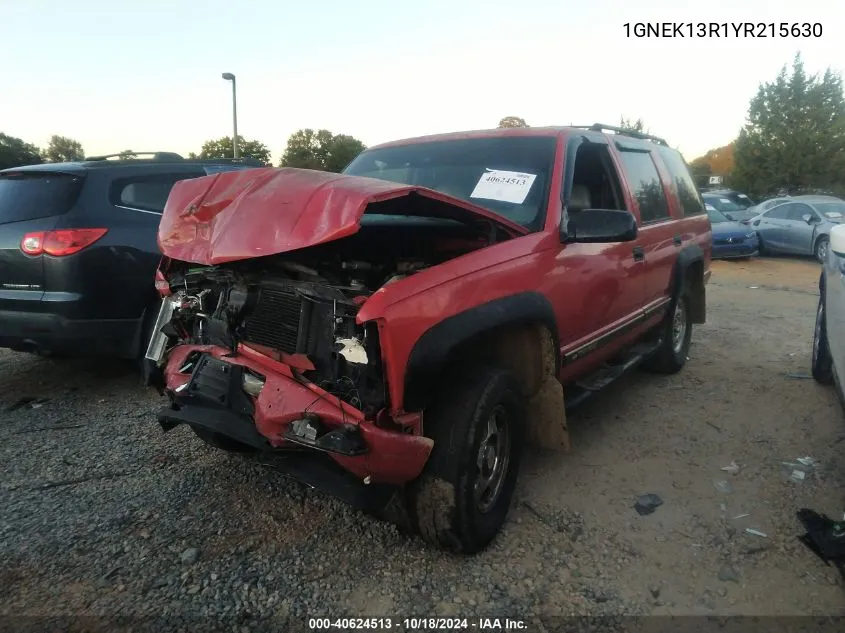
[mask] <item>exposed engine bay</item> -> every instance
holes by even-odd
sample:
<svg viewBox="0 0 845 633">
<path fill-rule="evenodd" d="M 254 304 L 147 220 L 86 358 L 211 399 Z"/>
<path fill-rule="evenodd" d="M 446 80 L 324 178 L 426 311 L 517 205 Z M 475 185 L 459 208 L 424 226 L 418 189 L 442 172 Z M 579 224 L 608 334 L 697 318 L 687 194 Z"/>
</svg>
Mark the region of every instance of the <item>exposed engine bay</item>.
<svg viewBox="0 0 845 633">
<path fill-rule="evenodd" d="M 287 254 L 255 258 L 213 266 L 206 266 L 170 261 L 165 276 L 171 292 L 156 324 L 147 357 L 161 363 L 171 348 L 179 344 L 216 345 L 236 351 L 241 342 L 272 358 L 288 364 L 298 374 L 370 416 L 385 406 L 386 393 L 376 324 L 356 324 L 356 316 L 360 307 L 375 291 L 422 270 L 488 244 L 481 235 L 467 235 L 467 226 L 456 225 L 441 226 L 373 226 L 352 237 Z"/>
</svg>

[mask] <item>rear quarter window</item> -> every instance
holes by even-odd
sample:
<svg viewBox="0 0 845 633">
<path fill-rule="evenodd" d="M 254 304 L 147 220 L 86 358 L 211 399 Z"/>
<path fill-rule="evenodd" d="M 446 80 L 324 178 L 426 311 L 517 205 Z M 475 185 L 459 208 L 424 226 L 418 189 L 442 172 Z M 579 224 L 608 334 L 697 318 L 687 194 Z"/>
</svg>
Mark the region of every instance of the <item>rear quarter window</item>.
<svg viewBox="0 0 845 633">
<path fill-rule="evenodd" d="M 663 185 L 650 151 L 631 150 L 620 147 L 620 154 L 626 174 L 639 208 L 642 223 L 646 224 L 663 220 L 670 217 L 669 209 Z"/>
<path fill-rule="evenodd" d="M 117 179 L 112 184 L 110 190 L 110 202 L 115 206 L 128 209 L 158 213 L 162 213 L 173 185 L 181 180 L 206 176 L 205 170 L 194 173 L 168 174 L 140 175 Z"/>
<path fill-rule="evenodd" d="M 82 177 L 69 174 L 34 172 L 15 172 L 0 174 L 0 223 L 18 222 L 61 215 L 70 210 L 76 202 L 84 182 Z"/>
<path fill-rule="evenodd" d="M 659 152 L 665 166 L 672 178 L 673 188 L 680 202 L 682 212 L 685 217 L 699 215 L 705 213 L 704 201 L 692 178 L 687 165 L 680 153 L 670 148 L 661 147 Z"/>
</svg>

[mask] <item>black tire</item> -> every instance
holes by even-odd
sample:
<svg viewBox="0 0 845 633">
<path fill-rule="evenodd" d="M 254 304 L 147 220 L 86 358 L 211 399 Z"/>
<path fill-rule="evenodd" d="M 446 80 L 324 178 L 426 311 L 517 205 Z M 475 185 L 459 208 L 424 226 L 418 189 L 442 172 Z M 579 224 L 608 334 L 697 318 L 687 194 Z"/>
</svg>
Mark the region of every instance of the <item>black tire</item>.
<svg viewBox="0 0 845 633">
<path fill-rule="evenodd" d="M 464 373 L 462 378 L 445 383 L 451 385 L 447 390 L 439 392 L 436 401 L 426 409 L 424 417 L 424 433 L 435 441 L 432 453 L 421 476 L 408 487 L 409 516 L 415 531 L 428 543 L 457 554 L 474 554 L 484 549 L 498 534 L 507 517 L 517 478 L 524 437 L 525 400 L 516 379 L 510 372 L 490 367 L 476 367 Z M 490 487 L 477 493 L 475 488 L 486 479 L 490 482 Z M 495 428 L 496 434 L 488 433 Z"/>
<path fill-rule="evenodd" d="M 255 448 L 229 438 L 223 435 L 214 432 L 191 427 L 195 434 L 207 444 L 217 449 L 232 453 L 237 453 L 248 454 L 258 452 Z"/>
<path fill-rule="evenodd" d="M 814 336 L 812 352 L 811 367 L 813 378 L 820 384 L 831 386 L 834 382 L 832 356 L 829 348 L 826 330 L 825 315 L 825 307 L 823 297 L 819 297 L 816 320 L 814 330 Z"/>
<path fill-rule="evenodd" d="M 762 236 L 761 237 L 758 232 L 758 254 L 762 256 L 767 254 L 766 248 L 763 241 Z"/>
<path fill-rule="evenodd" d="M 817 260 L 818 261 L 823 264 L 826 262 L 827 257 L 827 253 L 829 246 L 829 236 L 820 236 L 817 240 L 814 247 L 814 255 Z"/>
<path fill-rule="evenodd" d="M 673 374 L 679 372 L 685 365 L 691 342 L 692 326 L 689 316 L 689 297 L 686 290 L 682 290 L 678 297 L 671 305 L 671 309 L 665 321 L 660 327 L 661 345 L 654 355 L 643 366 L 649 371 L 664 374 Z"/>
</svg>

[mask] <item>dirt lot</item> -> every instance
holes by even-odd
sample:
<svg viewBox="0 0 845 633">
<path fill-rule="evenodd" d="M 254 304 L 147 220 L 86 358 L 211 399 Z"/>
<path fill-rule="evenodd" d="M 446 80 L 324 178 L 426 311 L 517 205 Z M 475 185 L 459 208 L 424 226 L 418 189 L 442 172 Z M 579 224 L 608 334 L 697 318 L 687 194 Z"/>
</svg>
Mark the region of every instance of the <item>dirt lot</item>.
<svg viewBox="0 0 845 633">
<path fill-rule="evenodd" d="M 571 417 L 574 450 L 569 456 L 528 455 L 509 523 L 489 551 L 468 560 L 439 553 L 263 467 L 208 449 L 185 428 L 163 435 L 152 416 L 162 400 L 139 389 L 136 378 L 121 364 L 49 360 L 0 351 L 0 434 L 3 474 L 0 486 L 0 615 L 38 614 L 165 615 L 168 630 L 234 615 L 248 622 L 264 616 L 292 626 L 308 616 L 377 615 L 398 616 L 560 614 L 845 614 L 845 595 L 840 577 L 799 544 L 795 510 L 805 505 L 839 517 L 845 508 L 845 419 L 833 392 L 807 380 L 819 267 L 808 261 L 762 259 L 746 263 L 716 263 L 708 294 L 708 324 L 695 329 L 688 367 L 675 377 L 634 374 Z M 801 483 L 783 481 L 779 462 L 807 455 L 819 460 L 822 469 Z M 632 508 L 637 495 L 656 492 L 664 502 L 652 515 L 639 516 Z M 43 398 L 12 411 L 7 408 L 23 397 Z M 735 461 L 741 469 L 735 475 L 719 470 Z M 732 492 L 717 491 L 719 480 L 729 481 Z M 767 536 L 745 533 L 749 527 Z"/>
</svg>

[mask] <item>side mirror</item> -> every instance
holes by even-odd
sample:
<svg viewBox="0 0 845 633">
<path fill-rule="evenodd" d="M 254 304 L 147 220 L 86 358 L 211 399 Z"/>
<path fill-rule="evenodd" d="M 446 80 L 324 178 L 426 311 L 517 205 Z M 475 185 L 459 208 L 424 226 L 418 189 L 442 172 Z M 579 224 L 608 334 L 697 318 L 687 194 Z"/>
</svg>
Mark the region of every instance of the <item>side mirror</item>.
<svg viewBox="0 0 845 633">
<path fill-rule="evenodd" d="M 830 232 L 830 241 L 829 245 L 831 250 L 837 255 L 841 257 L 845 257 L 845 224 L 841 224 L 832 228 Z"/>
<path fill-rule="evenodd" d="M 813 224 L 813 218 L 811 214 L 803 214 L 802 219 L 808 224 Z"/>
<path fill-rule="evenodd" d="M 628 211 L 600 209 L 586 209 L 570 216 L 565 236 L 565 241 L 577 243 L 612 243 L 632 241 L 637 238 L 638 230 L 635 217 Z"/>
</svg>

